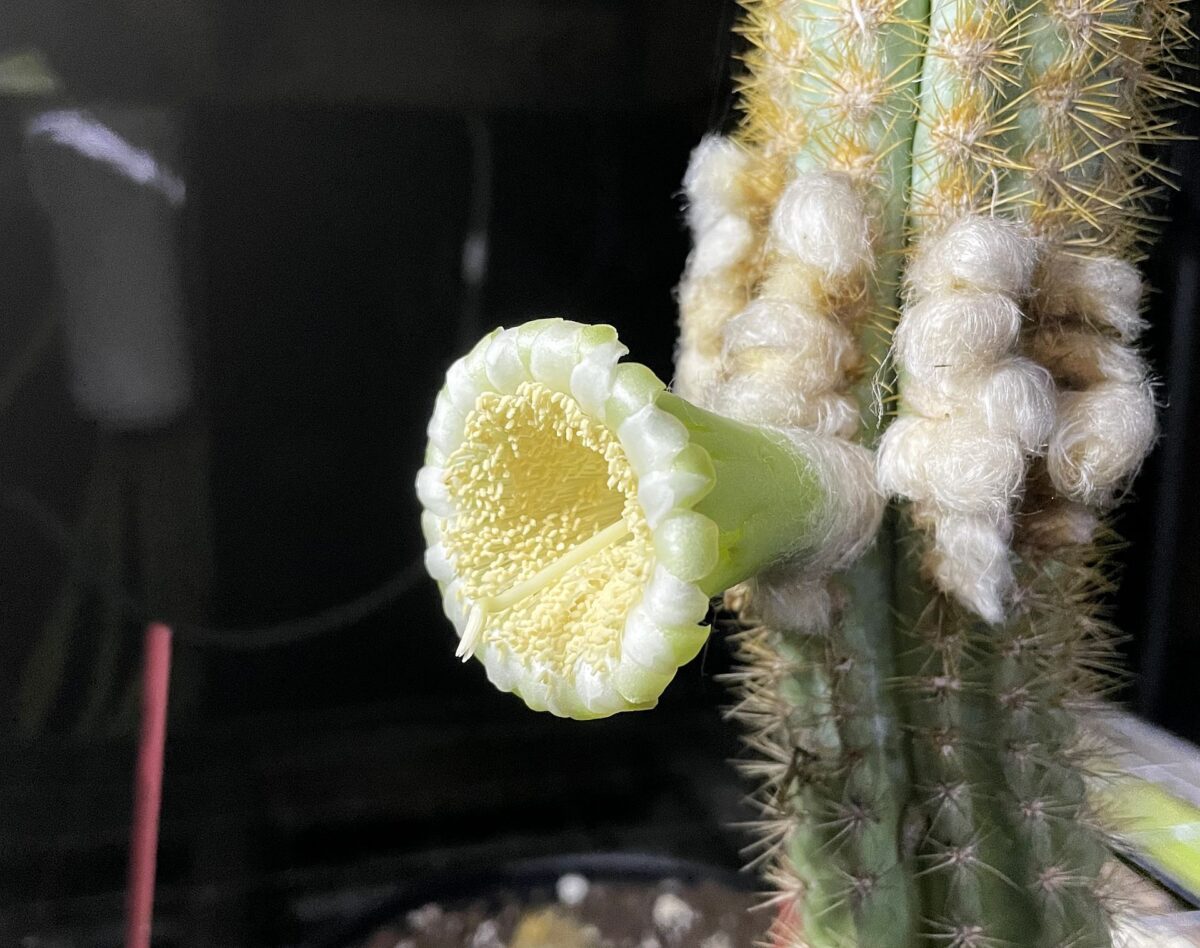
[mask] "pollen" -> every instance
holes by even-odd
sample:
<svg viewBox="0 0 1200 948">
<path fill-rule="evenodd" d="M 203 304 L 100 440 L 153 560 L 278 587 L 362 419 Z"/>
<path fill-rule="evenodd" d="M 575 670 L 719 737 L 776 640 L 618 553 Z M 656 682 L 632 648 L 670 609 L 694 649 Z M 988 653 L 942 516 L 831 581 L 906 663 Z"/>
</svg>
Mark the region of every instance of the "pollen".
<svg viewBox="0 0 1200 948">
<path fill-rule="evenodd" d="M 640 596 L 655 564 L 650 530 L 636 498 L 636 476 L 614 432 L 584 412 L 573 398 L 538 382 L 525 382 L 512 394 L 483 392 L 466 418 L 463 441 L 445 465 L 445 484 L 458 513 L 447 523 L 442 540 L 471 604 L 459 654 L 467 658 L 483 641 L 512 654 L 538 673 L 569 678 L 585 667 L 601 670 L 619 659 L 625 617 Z"/>
</svg>

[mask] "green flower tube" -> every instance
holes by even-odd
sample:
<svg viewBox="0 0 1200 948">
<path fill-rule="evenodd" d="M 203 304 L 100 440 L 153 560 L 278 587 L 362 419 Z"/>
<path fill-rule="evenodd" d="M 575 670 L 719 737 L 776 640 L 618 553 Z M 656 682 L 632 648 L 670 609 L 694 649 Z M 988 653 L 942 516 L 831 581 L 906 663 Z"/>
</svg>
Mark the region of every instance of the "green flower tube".
<svg viewBox="0 0 1200 948">
<path fill-rule="evenodd" d="M 496 688 L 518 694 L 531 708 L 581 720 L 652 707 L 678 669 L 700 652 L 709 632 L 705 619 L 711 597 L 777 562 L 805 558 L 819 571 L 835 568 L 859 553 L 874 533 L 881 509 L 866 451 L 828 439 L 755 428 L 704 411 L 666 391 L 663 383 L 644 365 L 618 362 L 627 351 L 612 328 L 550 319 L 492 332 L 450 369 L 431 418 L 425 465 L 417 477 L 428 570 L 442 591 L 444 609 L 459 634 L 458 656 L 479 658 Z"/>
</svg>

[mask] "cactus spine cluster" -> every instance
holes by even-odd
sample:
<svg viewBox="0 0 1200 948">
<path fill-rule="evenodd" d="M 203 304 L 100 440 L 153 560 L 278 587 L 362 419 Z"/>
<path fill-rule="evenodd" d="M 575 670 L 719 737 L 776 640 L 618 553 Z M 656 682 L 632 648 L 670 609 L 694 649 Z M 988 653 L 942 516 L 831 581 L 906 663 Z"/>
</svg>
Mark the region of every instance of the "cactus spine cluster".
<svg viewBox="0 0 1200 948">
<path fill-rule="evenodd" d="M 727 593 L 741 620 L 734 715 L 744 726 L 760 819 L 753 857 L 763 863 L 781 909 L 774 936 L 780 946 L 1108 948 L 1119 901 L 1104 886 L 1112 833 L 1087 792 L 1097 751 L 1078 722 L 1111 685 L 1114 636 L 1104 617 L 1105 547 L 1113 540 L 1104 518 L 1154 440 L 1154 399 L 1146 365 L 1133 346 L 1142 326 L 1138 256 L 1152 232 L 1146 206 L 1166 178 L 1149 147 L 1171 133 L 1162 110 L 1187 92 L 1174 75 L 1175 55 L 1189 36 L 1179 0 L 746 0 L 742 30 L 750 42 L 741 89 L 744 121 L 732 141 L 708 140 L 697 150 L 687 183 L 695 248 L 682 284 L 678 383 L 701 404 L 771 427 L 798 426 L 879 446 L 879 482 L 899 502 L 867 558 L 831 580 L 781 568 Z M 868 250 L 838 236 L 860 214 Z M 796 230 L 819 235 L 827 252 L 798 245 Z M 861 414 L 856 425 L 844 422 L 847 402 Z"/>
</svg>

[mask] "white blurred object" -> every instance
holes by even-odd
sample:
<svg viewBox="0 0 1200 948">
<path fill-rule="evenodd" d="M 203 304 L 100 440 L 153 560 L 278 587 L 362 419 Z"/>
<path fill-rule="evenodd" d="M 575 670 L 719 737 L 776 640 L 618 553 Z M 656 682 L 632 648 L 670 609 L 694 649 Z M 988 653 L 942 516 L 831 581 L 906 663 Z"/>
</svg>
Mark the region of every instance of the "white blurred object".
<svg viewBox="0 0 1200 948">
<path fill-rule="evenodd" d="M 32 187 L 52 226 L 71 373 L 72 393 L 81 410 L 107 426 L 124 430 L 161 427 L 178 417 L 191 402 L 193 382 L 181 278 L 177 210 L 185 198 L 184 181 L 171 169 L 177 158 L 177 122 L 169 111 L 149 108 L 104 107 L 86 110 L 58 109 L 41 112 L 28 121 L 25 132 L 27 158 Z"/>
<path fill-rule="evenodd" d="M 580 905 L 586 897 L 590 888 L 588 880 L 582 875 L 575 873 L 568 873 L 558 879 L 556 885 L 556 895 L 561 903 L 570 907 L 574 907 Z"/>
<path fill-rule="evenodd" d="M 1200 912 L 1186 912 L 1156 917 L 1135 918 L 1123 924 L 1118 924 L 1114 933 L 1114 948 L 1194 948 L 1200 944 Z"/>
<path fill-rule="evenodd" d="M 652 909 L 652 918 L 660 932 L 679 939 L 692 928 L 697 916 L 696 911 L 685 901 L 675 894 L 668 892 L 657 896 Z"/>
</svg>

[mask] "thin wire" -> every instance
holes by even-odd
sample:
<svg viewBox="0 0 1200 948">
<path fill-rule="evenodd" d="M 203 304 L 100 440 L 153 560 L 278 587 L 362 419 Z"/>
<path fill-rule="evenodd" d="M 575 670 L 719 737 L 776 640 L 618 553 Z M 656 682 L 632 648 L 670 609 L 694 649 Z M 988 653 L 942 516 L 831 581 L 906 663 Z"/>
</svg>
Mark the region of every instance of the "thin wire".
<svg viewBox="0 0 1200 948">
<path fill-rule="evenodd" d="M 195 646 L 245 652 L 262 650 L 298 643 L 346 628 L 381 611 L 398 600 L 415 586 L 424 574 L 423 562 L 417 558 L 374 589 L 344 603 L 295 619 L 269 625 L 237 629 L 221 629 L 172 619 L 168 616 L 153 613 L 124 588 L 116 595 L 117 603 L 127 617 L 141 624 L 155 620 L 170 625 L 178 641 Z M 78 539 L 60 516 L 32 493 L 22 488 L 0 483 L 0 505 L 22 515 L 37 526 L 42 534 L 65 556 L 77 561 L 77 577 L 85 584 L 108 594 L 109 585 L 96 569 L 80 560 Z"/>
</svg>

